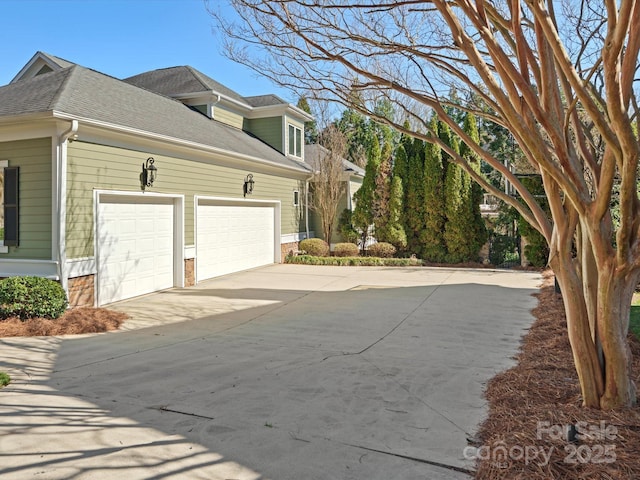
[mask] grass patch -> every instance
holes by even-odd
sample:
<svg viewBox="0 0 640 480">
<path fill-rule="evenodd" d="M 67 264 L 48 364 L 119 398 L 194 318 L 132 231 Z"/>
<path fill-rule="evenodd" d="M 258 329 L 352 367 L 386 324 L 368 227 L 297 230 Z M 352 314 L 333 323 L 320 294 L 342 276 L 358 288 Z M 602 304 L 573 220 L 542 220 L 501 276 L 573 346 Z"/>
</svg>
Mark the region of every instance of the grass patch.
<svg viewBox="0 0 640 480">
<path fill-rule="evenodd" d="M 423 266 L 422 260 L 413 258 L 391 258 L 369 257 L 322 257 L 307 255 L 300 255 L 296 256 L 286 256 L 285 263 L 295 264 L 316 265 L 343 266 Z"/>
<path fill-rule="evenodd" d="M 0 388 L 9 385 L 10 381 L 11 381 L 10 377 L 7 373 L 3 372 L 0 372 Z"/>
<path fill-rule="evenodd" d="M 630 332 L 634 334 L 636 338 L 640 340 L 640 293 L 636 292 L 633 296 L 630 314 L 630 324 L 629 328 Z"/>
</svg>

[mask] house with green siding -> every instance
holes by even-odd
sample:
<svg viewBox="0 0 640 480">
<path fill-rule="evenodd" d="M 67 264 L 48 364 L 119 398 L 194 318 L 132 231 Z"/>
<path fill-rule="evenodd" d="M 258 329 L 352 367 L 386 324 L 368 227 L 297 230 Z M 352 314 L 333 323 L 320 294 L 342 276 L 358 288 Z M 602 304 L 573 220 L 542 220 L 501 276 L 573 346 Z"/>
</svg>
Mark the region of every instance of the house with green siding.
<svg viewBox="0 0 640 480">
<path fill-rule="evenodd" d="M 312 235 L 305 192 L 313 170 L 304 160 L 304 123 L 312 119 L 307 113 L 273 95 L 244 97 L 189 66 L 155 70 L 122 80 L 38 51 L 9 84 L 0 88 L 0 173 L 2 177 L 0 263 L 0 277 L 19 275 L 45 276 L 59 281 L 68 293 L 71 305 L 102 305 L 167 288 L 189 286 L 203 280 L 280 261 L 302 239 Z"/>
</svg>

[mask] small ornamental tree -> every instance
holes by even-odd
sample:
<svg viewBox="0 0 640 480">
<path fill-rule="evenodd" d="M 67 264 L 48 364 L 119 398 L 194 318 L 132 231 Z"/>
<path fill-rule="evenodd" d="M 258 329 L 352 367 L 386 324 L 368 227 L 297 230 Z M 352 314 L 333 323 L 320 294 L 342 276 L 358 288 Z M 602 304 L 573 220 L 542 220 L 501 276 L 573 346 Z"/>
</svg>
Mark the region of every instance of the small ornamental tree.
<svg viewBox="0 0 640 480">
<path fill-rule="evenodd" d="M 311 181 L 312 191 L 310 208 L 316 212 L 320 218 L 321 225 L 325 241 L 330 244 L 334 226 L 337 217 L 339 202 L 345 191 L 345 186 L 343 176 L 344 169 L 342 161 L 346 148 L 346 142 L 342 133 L 334 126 L 330 126 L 320 134 L 321 145 L 324 147 L 319 155 Z"/>
</svg>

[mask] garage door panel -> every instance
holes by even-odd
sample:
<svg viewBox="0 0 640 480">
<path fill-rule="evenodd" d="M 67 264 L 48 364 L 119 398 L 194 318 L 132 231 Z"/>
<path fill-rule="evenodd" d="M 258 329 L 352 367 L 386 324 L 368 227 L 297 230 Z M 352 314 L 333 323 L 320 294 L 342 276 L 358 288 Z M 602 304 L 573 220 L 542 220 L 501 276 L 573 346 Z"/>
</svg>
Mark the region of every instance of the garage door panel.
<svg viewBox="0 0 640 480">
<path fill-rule="evenodd" d="M 174 207 L 172 201 L 151 198 L 121 199 L 108 197 L 99 203 L 97 222 L 98 244 L 99 300 L 101 304 L 108 303 L 172 287 L 174 283 Z"/>
<path fill-rule="evenodd" d="M 198 280 L 214 277 L 273 263 L 274 257 L 275 209 L 271 206 L 199 205 L 197 223 L 197 264 Z"/>
</svg>

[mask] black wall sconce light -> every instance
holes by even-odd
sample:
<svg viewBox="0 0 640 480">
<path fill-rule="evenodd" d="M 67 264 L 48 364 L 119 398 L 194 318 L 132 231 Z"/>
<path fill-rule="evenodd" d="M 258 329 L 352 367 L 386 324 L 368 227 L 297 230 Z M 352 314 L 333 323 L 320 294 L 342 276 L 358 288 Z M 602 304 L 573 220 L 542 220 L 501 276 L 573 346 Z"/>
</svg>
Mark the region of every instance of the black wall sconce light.
<svg viewBox="0 0 640 480">
<path fill-rule="evenodd" d="M 243 189 L 244 195 L 245 198 L 247 194 L 252 194 L 254 187 L 255 181 L 253 180 L 253 176 L 252 174 L 248 174 L 245 179 Z"/>
<path fill-rule="evenodd" d="M 148 187 L 152 186 L 157 176 L 157 169 L 154 165 L 155 161 L 153 157 L 149 157 L 146 161 L 146 165 L 144 162 L 142 165 L 142 171 L 140 175 L 141 187 L 143 191 Z"/>
</svg>

